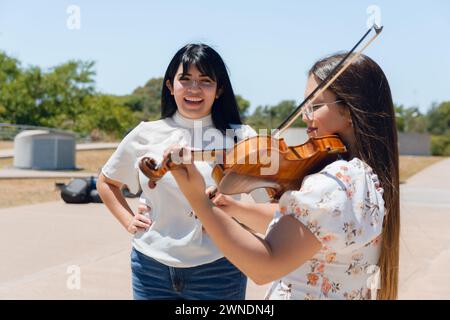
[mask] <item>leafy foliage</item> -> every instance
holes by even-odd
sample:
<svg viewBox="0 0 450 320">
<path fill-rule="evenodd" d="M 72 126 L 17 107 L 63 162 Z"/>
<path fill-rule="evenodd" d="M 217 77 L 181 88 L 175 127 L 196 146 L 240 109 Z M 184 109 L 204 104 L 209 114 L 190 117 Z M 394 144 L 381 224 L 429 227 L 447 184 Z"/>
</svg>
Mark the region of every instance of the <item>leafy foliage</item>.
<svg viewBox="0 0 450 320">
<path fill-rule="evenodd" d="M 295 101 L 291 100 L 284 100 L 274 106 L 267 105 L 265 106 L 258 106 L 252 115 L 247 118 L 247 123 L 256 129 L 275 129 L 296 109 L 297 105 Z M 306 127 L 305 123 L 299 117 L 292 126 L 295 127 Z"/>
</svg>

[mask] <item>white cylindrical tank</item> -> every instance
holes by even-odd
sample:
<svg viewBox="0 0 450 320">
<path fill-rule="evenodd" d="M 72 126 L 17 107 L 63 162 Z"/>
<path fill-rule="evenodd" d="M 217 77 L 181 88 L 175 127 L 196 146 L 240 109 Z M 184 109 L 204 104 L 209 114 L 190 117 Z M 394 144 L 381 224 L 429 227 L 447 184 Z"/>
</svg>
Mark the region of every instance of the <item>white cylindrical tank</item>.
<svg viewBox="0 0 450 320">
<path fill-rule="evenodd" d="M 27 130 L 18 134 L 14 139 L 14 167 L 26 169 L 49 170 L 75 169 L 75 137 L 72 133 L 57 132 L 53 132 L 46 130 Z"/>
</svg>

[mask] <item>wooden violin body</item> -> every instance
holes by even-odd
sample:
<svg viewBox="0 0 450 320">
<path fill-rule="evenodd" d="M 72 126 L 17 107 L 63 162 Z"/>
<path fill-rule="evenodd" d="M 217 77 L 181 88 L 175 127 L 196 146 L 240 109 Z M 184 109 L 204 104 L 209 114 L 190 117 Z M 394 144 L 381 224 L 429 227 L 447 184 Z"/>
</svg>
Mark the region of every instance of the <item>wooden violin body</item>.
<svg viewBox="0 0 450 320">
<path fill-rule="evenodd" d="M 235 145 L 233 149 L 226 153 L 223 164 L 216 164 L 213 170 L 212 175 L 218 187 L 218 191 L 224 194 L 248 193 L 259 188 L 266 188 L 271 198 L 278 199 L 286 190 L 299 190 L 304 176 L 318 171 L 341 156 L 346 156 L 347 149 L 338 136 L 331 135 L 315 138 L 311 138 L 306 142 L 297 146 L 287 146 L 283 138 L 279 139 L 268 136 L 258 136 L 246 139 Z"/>
</svg>

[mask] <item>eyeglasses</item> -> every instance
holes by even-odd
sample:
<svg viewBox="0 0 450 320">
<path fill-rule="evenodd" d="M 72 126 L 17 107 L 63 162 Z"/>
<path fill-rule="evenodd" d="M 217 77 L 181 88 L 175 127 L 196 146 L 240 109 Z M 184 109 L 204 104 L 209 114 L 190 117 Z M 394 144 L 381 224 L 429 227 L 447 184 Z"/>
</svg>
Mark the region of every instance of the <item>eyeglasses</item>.
<svg viewBox="0 0 450 320">
<path fill-rule="evenodd" d="M 178 81 L 180 82 L 182 86 L 188 88 L 192 88 L 196 86 L 203 89 L 210 89 L 214 87 L 215 87 L 216 83 L 214 81 L 208 80 L 201 80 L 183 79 L 179 79 Z"/>
<path fill-rule="evenodd" d="M 313 120 L 314 118 L 314 112 L 325 105 L 328 105 L 340 103 L 345 102 L 342 100 L 335 100 L 337 101 L 323 103 L 315 104 L 311 104 L 313 103 L 309 102 L 302 107 L 302 114 L 304 114 L 308 120 Z"/>
</svg>

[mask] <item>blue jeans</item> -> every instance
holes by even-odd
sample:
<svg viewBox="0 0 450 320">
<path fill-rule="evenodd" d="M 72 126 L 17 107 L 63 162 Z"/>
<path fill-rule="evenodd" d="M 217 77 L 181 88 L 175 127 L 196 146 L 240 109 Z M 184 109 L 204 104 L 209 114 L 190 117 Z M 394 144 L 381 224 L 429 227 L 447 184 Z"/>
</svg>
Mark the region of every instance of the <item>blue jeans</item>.
<svg viewBox="0 0 450 320">
<path fill-rule="evenodd" d="M 136 300 L 158 300 L 169 299 L 173 300 L 177 299 L 196 300 L 244 300 L 246 292 L 247 279 L 245 275 L 225 258 L 219 259 L 210 263 L 194 267 L 184 268 L 169 267 L 141 253 L 133 248 L 131 254 L 132 283 L 133 291 L 133 298 Z"/>
</svg>

